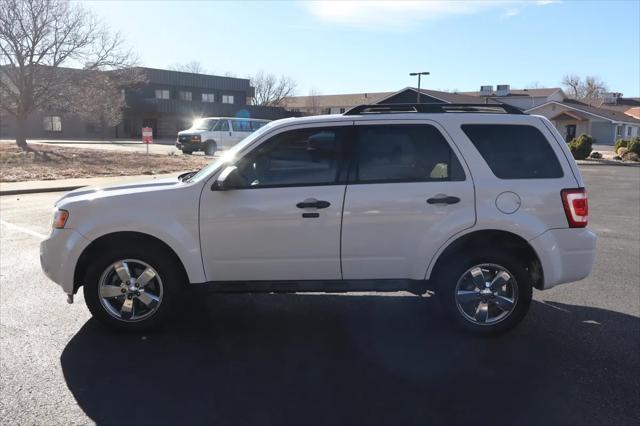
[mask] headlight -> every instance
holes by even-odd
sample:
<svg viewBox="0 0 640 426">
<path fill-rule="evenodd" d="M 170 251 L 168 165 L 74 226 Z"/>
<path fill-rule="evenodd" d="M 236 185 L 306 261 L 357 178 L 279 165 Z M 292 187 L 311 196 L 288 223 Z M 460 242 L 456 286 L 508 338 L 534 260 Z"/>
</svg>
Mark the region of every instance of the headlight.
<svg viewBox="0 0 640 426">
<path fill-rule="evenodd" d="M 192 135 L 191 137 L 191 141 L 194 142 L 200 142 L 201 140 L 201 136 L 197 135 Z"/>
<path fill-rule="evenodd" d="M 55 209 L 53 219 L 52 226 L 54 228 L 60 229 L 64 228 L 69 216 L 69 212 L 65 210 L 60 209 Z"/>
</svg>

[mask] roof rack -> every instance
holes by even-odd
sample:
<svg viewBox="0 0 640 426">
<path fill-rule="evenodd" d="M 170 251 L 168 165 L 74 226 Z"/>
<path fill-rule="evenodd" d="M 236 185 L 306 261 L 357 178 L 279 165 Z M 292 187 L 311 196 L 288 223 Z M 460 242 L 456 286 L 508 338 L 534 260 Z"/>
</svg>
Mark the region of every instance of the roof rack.
<svg viewBox="0 0 640 426">
<path fill-rule="evenodd" d="M 395 104 L 384 104 L 362 105 L 356 106 L 343 113 L 343 115 L 379 114 L 392 113 L 487 113 L 510 114 L 517 114 L 522 115 L 526 113 L 516 107 L 506 104 L 459 104 L 437 103 L 397 103 Z"/>
</svg>

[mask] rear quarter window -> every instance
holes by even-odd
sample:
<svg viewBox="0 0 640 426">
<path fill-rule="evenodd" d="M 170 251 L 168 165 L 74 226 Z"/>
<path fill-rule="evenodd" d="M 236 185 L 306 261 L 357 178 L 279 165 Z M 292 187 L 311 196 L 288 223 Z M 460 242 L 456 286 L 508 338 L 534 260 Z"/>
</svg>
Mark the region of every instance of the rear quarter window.
<svg viewBox="0 0 640 426">
<path fill-rule="evenodd" d="M 544 135 L 536 127 L 524 125 L 468 124 L 462 125 L 462 129 L 486 162 L 496 177 L 503 179 L 534 179 L 557 178 L 563 177 L 563 171 L 555 153 Z"/>
</svg>

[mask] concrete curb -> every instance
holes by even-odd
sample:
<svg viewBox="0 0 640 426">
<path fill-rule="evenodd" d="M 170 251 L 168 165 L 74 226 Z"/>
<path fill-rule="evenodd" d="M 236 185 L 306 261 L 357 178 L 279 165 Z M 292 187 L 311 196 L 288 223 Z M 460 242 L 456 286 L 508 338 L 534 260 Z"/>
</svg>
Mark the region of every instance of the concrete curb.
<svg viewBox="0 0 640 426">
<path fill-rule="evenodd" d="M 0 196 L 10 195 L 31 194 L 37 193 L 58 192 L 67 192 L 90 185 L 76 185 L 74 186 L 48 187 L 46 188 L 29 188 L 13 190 L 0 190 Z"/>
<path fill-rule="evenodd" d="M 634 167 L 640 167 L 640 162 L 626 162 L 614 160 L 590 159 L 588 160 L 576 160 L 576 163 L 580 166 L 586 165 L 589 166 L 602 166 L 607 165 L 611 166 Z"/>
</svg>

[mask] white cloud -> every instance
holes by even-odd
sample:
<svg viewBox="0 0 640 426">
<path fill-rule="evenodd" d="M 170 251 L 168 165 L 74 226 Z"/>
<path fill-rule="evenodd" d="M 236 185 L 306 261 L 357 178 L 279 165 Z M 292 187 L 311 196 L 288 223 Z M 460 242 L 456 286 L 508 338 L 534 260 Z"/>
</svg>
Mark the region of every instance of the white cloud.
<svg viewBox="0 0 640 426">
<path fill-rule="evenodd" d="M 363 27 L 370 27 L 394 29 L 401 29 L 414 26 L 419 23 L 425 21 L 442 19 L 459 15 L 469 15 L 514 4 L 508 1 L 411 1 L 397 0 L 399 1 L 313 1 L 307 3 L 309 11 L 319 20 L 350 26 Z"/>
<path fill-rule="evenodd" d="M 553 4 L 563 3 L 559 0 L 538 0 L 534 3 L 539 6 L 543 6 Z"/>
<path fill-rule="evenodd" d="M 513 17 L 520 14 L 520 11 L 517 9 L 507 9 L 501 16 L 501 18 L 506 19 Z"/>
</svg>

